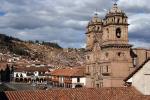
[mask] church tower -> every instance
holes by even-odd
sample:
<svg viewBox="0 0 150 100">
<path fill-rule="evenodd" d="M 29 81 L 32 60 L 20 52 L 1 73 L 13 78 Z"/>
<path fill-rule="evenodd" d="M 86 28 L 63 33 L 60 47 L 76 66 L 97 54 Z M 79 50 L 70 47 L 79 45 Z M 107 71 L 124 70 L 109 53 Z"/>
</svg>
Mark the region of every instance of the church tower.
<svg viewBox="0 0 150 100">
<path fill-rule="evenodd" d="M 108 12 L 103 20 L 101 24 L 101 32 L 97 33 L 97 31 L 93 31 L 96 29 L 97 29 L 95 25 L 90 28 L 94 30 L 91 32 L 87 32 L 87 50 L 89 49 L 91 50 L 87 52 L 87 59 L 89 54 L 91 57 L 91 59 L 85 61 L 91 62 L 92 61 L 93 62 L 88 65 L 88 63 L 86 67 L 88 73 L 87 78 L 87 87 L 120 87 L 124 85 L 123 80 L 123 79 L 129 75 L 130 71 L 130 70 L 133 66 L 132 61 L 130 54 L 131 45 L 129 44 L 128 43 L 128 18 L 124 12 L 119 8 L 118 7 L 116 3 L 115 3 L 111 9 Z M 88 37 L 88 34 L 92 34 L 91 37 Z M 88 30 L 90 26 L 88 24 Z"/>
<path fill-rule="evenodd" d="M 100 57 L 100 46 L 102 43 L 102 36 L 103 32 L 102 34 L 103 24 L 102 19 L 98 17 L 98 16 L 97 12 L 92 18 L 90 22 L 88 23 L 86 35 L 87 39 L 86 52 L 86 65 L 87 65 L 86 69 L 87 81 L 88 81 L 86 85 L 89 87 L 94 86 L 95 83 L 93 82 L 97 79 L 95 79 L 95 75 L 94 75 L 97 69 L 96 67 L 97 65 L 97 61 Z"/>
</svg>

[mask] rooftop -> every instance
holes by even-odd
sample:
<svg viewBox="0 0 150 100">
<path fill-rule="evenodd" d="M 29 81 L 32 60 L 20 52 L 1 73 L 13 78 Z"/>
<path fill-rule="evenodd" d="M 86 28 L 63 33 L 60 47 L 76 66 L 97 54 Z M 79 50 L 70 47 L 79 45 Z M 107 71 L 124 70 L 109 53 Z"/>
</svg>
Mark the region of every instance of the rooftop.
<svg viewBox="0 0 150 100">
<path fill-rule="evenodd" d="M 149 100 L 150 98 L 150 96 L 145 96 L 140 93 L 135 89 L 132 87 L 120 87 L 116 88 L 85 88 L 67 89 L 61 89 L 49 90 L 43 91 L 45 90 L 29 91 L 11 91 L 1 92 L 0 94 L 0 98 L 4 99 L 15 100 L 48 100 Z"/>
<path fill-rule="evenodd" d="M 74 76 L 84 76 L 85 70 L 84 66 L 83 68 L 79 67 L 81 68 L 76 67 L 78 68 L 70 68 L 62 69 L 58 69 L 52 72 L 51 71 L 51 75 L 56 76 L 71 76 L 69 77 Z"/>
</svg>

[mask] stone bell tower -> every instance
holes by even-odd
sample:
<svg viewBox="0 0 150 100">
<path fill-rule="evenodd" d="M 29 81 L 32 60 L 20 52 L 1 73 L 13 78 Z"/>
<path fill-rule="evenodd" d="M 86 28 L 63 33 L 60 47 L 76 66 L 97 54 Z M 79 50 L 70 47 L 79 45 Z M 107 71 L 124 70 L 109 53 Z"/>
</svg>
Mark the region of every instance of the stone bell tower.
<svg viewBox="0 0 150 100">
<path fill-rule="evenodd" d="M 87 79 L 87 84 L 85 84 L 89 87 L 94 86 L 95 84 L 95 75 L 94 75 L 96 71 L 97 67 L 97 63 L 96 59 L 97 61 L 100 57 L 100 51 L 101 49 L 99 48 L 102 43 L 102 33 L 103 35 L 102 31 L 103 27 L 102 25 L 103 23 L 101 18 L 99 18 L 97 12 L 92 18 L 90 22 L 88 23 L 86 35 L 87 39 L 86 54 L 86 65 L 87 65 L 86 69 Z"/>
<path fill-rule="evenodd" d="M 88 30 L 91 26 L 93 30 L 93 31 L 88 31 L 87 34 L 87 50 L 89 50 L 87 53 L 87 62 L 91 62 L 89 63 L 87 63 L 86 70 L 88 74 L 87 77 L 87 87 L 122 87 L 124 83 L 123 84 L 123 79 L 129 75 L 130 71 L 130 70 L 133 66 L 132 61 L 130 54 L 131 45 L 129 44 L 128 43 L 128 18 L 124 12 L 119 8 L 118 7 L 116 3 L 115 3 L 111 9 L 108 12 L 103 20 L 100 25 L 102 29 L 101 28 L 101 32 L 94 31 L 98 27 L 95 25 L 88 25 Z M 92 38 L 88 37 L 89 34 L 92 34 L 91 37 Z M 90 44 L 89 42 L 90 40 Z M 90 58 L 89 56 L 90 54 Z"/>
</svg>

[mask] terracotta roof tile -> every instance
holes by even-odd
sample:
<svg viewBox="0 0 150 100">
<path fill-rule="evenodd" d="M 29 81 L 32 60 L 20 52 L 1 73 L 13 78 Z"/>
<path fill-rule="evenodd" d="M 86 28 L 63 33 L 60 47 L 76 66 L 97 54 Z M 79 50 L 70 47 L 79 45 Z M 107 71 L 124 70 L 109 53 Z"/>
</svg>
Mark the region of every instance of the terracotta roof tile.
<svg viewBox="0 0 150 100">
<path fill-rule="evenodd" d="M 6 97 L 10 100 L 150 100 L 150 96 L 145 96 L 140 93 L 132 87 L 120 87 L 118 88 L 87 88 L 69 89 L 63 89 L 47 90 L 27 91 L 6 91 L 5 93 Z"/>
<path fill-rule="evenodd" d="M 15 70 L 16 72 L 20 72 L 25 71 L 32 72 L 36 71 L 45 72 L 49 71 L 48 67 L 22 67 L 20 68 L 16 68 Z"/>
<path fill-rule="evenodd" d="M 85 70 L 84 66 L 83 68 L 72 68 L 62 69 L 58 69 L 52 72 L 51 71 L 51 75 L 56 76 L 84 76 Z"/>
</svg>

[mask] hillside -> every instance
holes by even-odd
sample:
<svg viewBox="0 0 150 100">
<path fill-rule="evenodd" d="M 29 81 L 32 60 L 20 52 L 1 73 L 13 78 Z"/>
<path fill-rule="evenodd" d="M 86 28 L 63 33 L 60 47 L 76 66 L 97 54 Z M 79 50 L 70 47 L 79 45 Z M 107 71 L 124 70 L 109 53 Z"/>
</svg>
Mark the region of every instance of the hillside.
<svg viewBox="0 0 150 100">
<path fill-rule="evenodd" d="M 42 42 L 41 43 L 38 41 L 23 41 L 19 39 L 7 36 L 3 34 L 0 34 L 0 52 L 5 53 L 10 52 L 8 53 L 20 55 L 29 59 L 33 59 L 33 60 L 37 59 L 43 62 L 48 63 L 55 65 L 66 66 L 79 66 L 83 64 L 84 62 L 84 49 L 64 49 L 57 44 L 58 43 Z"/>
</svg>

